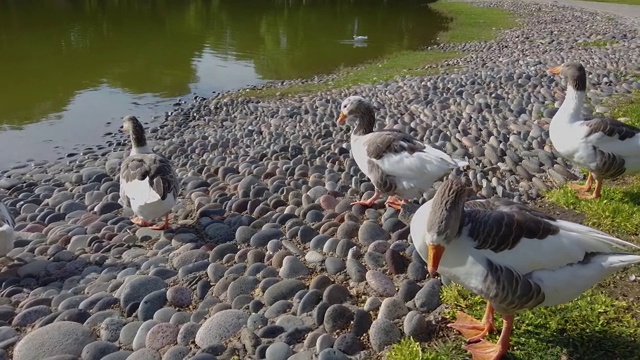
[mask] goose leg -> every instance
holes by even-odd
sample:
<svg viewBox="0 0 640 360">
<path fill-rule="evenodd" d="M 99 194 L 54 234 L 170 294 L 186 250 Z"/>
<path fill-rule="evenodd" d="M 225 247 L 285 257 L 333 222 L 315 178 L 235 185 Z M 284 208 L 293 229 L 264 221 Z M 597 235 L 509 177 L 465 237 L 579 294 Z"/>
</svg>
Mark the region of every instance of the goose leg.
<svg viewBox="0 0 640 360">
<path fill-rule="evenodd" d="M 166 214 L 164 219 L 164 223 L 160 225 L 155 225 L 150 227 L 150 229 L 157 230 L 165 230 L 169 228 L 169 214 Z"/>
<path fill-rule="evenodd" d="M 385 203 L 385 205 L 393 208 L 399 211 L 402 209 L 402 205 L 407 203 L 409 201 L 405 199 L 401 199 L 394 195 L 394 196 L 389 197 Z"/>
<path fill-rule="evenodd" d="M 584 193 L 578 194 L 578 197 L 582 199 L 590 200 L 597 199 L 601 197 L 602 184 L 602 180 L 595 180 L 595 188 L 593 192 L 594 193 L 588 194 Z"/>
<path fill-rule="evenodd" d="M 130 220 L 135 224 L 141 227 L 147 227 L 151 225 L 151 223 L 144 220 L 137 216 L 135 216 L 130 219 Z"/>
<path fill-rule="evenodd" d="M 351 203 L 351 205 L 354 205 L 359 204 L 368 207 L 370 207 L 374 205 L 376 200 L 381 196 L 381 193 L 376 189 L 374 194 L 370 199 L 366 200 L 362 200 L 356 201 Z"/>
<path fill-rule="evenodd" d="M 568 185 L 570 189 L 578 190 L 579 193 L 582 194 L 590 190 L 592 186 L 593 182 L 593 176 L 591 172 L 589 172 L 587 179 L 584 185 L 582 186 L 578 184 L 574 183 L 571 183 Z M 597 185 L 597 180 L 596 183 Z"/>
<path fill-rule="evenodd" d="M 481 322 L 477 321 L 476 319 L 465 313 L 460 311 L 458 313 L 456 322 L 448 325 L 450 327 L 458 331 L 466 338 L 468 343 L 478 342 L 484 338 L 488 334 L 496 331 L 494 324 L 494 310 L 490 302 L 487 302 L 485 313 Z"/>
<path fill-rule="evenodd" d="M 495 344 L 485 340 L 472 344 L 463 347 L 472 354 L 472 360 L 500 360 L 507 352 L 510 346 L 510 336 L 513 328 L 514 316 L 512 315 L 503 315 L 503 328 L 498 342 Z"/>
</svg>

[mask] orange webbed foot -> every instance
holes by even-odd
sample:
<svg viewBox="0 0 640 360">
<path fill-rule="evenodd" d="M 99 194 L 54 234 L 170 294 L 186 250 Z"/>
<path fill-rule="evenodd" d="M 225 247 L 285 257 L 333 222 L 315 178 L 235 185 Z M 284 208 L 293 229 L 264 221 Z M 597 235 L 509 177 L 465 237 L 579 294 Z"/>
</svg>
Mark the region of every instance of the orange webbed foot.
<svg viewBox="0 0 640 360">
<path fill-rule="evenodd" d="M 134 224 L 135 224 L 141 227 L 147 227 L 151 225 L 151 223 L 146 221 L 142 219 L 137 216 L 135 216 L 130 219 Z"/>
<path fill-rule="evenodd" d="M 399 199 L 398 197 L 394 196 L 390 197 L 389 197 L 385 203 L 385 205 L 395 209 L 399 211 L 401 211 L 402 207 L 402 205 L 407 203 L 409 201 L 404 199 Z"/>
<path fill-rule="evenodd" d="M 570 183 L 569 182 L 568 187 L 573 190 L 577 190 L 580 193 L 584 193 L 590 190 L 591 190 L 591 185 L 587 186 L 585 185 L 581 185 L 577 183 Z"/>
<path fill-rule="evenodd" d="M 590 194 L 585 192 L 579 192 L 577 195 L 578 198 L 585 200 L 592 200 L 597 199 L 601 196 L 597 196 L 595 192 Z"/>
<path fill-rule="evenodd" d="M 163 223 L 152 226 L 151 229 L 156 230 L 165 230 L 169 228 L 169 216 L 165 214 L 165 218 Z"/>
<path fill-rule="evenodd" d="M 494 332 L 496 331 L 495 327 L 492 323 L 484 324 L 471 316 L 461 311 L 458 311 L 457 316 L 456 322 L 446 325 L 458 331 L 470 342 L 475 342 L 479 341 L 490 332 Z"/>
<path fill-rule="evenodd" d="M 464 349 L 470 352 L 472 356 L 472 360 L 500 360 L 507 351 L 507 349 L 502 347 L 498 344 L 492 343 L 486 340 L 482 340 L 479 342 L 463 346 Z"/>
</svg>

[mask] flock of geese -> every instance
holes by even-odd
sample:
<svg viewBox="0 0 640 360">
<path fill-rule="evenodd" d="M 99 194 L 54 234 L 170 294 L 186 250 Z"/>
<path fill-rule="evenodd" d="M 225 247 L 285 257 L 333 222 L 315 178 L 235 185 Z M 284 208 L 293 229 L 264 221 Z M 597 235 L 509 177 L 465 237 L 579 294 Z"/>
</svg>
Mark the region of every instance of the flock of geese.
<svg viewBox="0 0 640 360">
<path fill-rule="evenodd" d="M 486 312 L 480 321 L 460 311 L 455 323 L 448 325 L 460 332 L 467 340 L 466 348 L 475 360 L 498 360 L 508 351 L 515 313 L 540 306 L 553 306 L 571 301 L 603 279 L 623 267 L 640 263 L 640 256 L 623 251 L 640 247 L 589 227 L 567 221 L 559 220 L 521 204 L 502 198 L 472 200 L 473 191 L 460 180 L 447 178 L 438 188 L 434 197 L 419 207 L 411 217 L 410 226 L 411 240 L 433 276 L 439 274 L 459 284 L 487 300 Z M 357 119 L 350 140 L 352 154 L 358 166 L 376 187 L 372 198 L 353 203 L 371 207 L 382 194 L 389 196 L 386 205 L 400 210 L 411 199 L 419 196 L 455 168 L 467 166 L 467 162 L 453 158 L 443 152 L 425 145 L 410 135 L 395 129 L 374 130 L 375 118 L 373 106 L 362 97 L 350 96 L 343 101 L 337 123 L 343 125 L 350 116 Z M 571 186 L 578 190 L 578 196 L 585 199 L 600 198 L 603 180 L 640 172 L 640 129 L 617 120 L 600 118 L 586 120 L 582 117 L 587 81 L 585 68 L 579 63 L 569 62 L 547 70 L 549 74 L 560 75 L 566 80 L 567 89 L 564 101 L 552 120 L 549 128 L 550 138 L 555 149 L 562 157 L 588 170 L 589 174 L 585 186 Z M 497 344 L 485 340 L 486 335 L 496 330 L 494 323 L 495 311 L 502 315 L 503 327 Z M 590 192 L 595 179 L 595 190 Z"/>
<path fill-rule="evenodd" d="M 417 209 L 410 221 L 411 240 L 433 276 L 440 274 L 476 293 L 487 300 L 486 312 L 481 322 L 460 311 L 452 326 L 468 339 L 467 349 L 475 360 L 498 360 L 508 351 L 515 313 L 540 306 L 552 306 L 570 301 L 618 269 L 640 262 L 640 256 L 622 251 L 640 247 L 589 227 L 557 219 L 518 203 L 501 198 L 471 199 L 473 192 L 459 180 L 446 178 L 437 190 L 435 196 Z M 469 166 L 467 161 L 453 158 L 441 151 L 426 145 L 407 133 L 393 129 L 374 130 L 376 121 L 374 107 L 362 97 L 350 96 L 342 102 L 337 123 L 344 124 L 350 116 L 356 119 L 350 140 L 352 156 L 361 170 L 376 187 L 372 198 L 351 203 L 372 207 L 380 196 L 387 195 L 386 205 L 399 210 L 412 199 L 418 198 L 452 170 Z M 585 68 L 579 63 L 566 63 L 547 71 L 565 78 L 568 86 L 564 102 L 553 118 L 549 128 L 551 142 L 559 155 L 590 171 L 585 186 L 574 186 L 582 198 L 593 199 L 601 197 L 602 180 L 640 172 L 640 129 L 613 119 L 583 119 L 581 114 L 584 104 L 587 80 Z M 131 222 L 139 226 L 166 230 L 169 226 L 169 216 L 178 198 L 179 182 L 171 163 L 166 157 L 153 152 L 147 143 L 143 126 L 135 116 L 125 116 L 121 130 L 129 134 L 132 146 L 129 156 L 124 159 L 120 168 L 120 202 L 134 212 Z M 4 204 L 0 201 L 0 256 L 7 256 L 15 240 L 14 219 Z M 495 330 L 494 312 L 502 314 L 503 325 L 499 340 L 494 344 L 483 338 Z M 153 225 L 155 219 L 163 219 L 162 223 Z M 589 194 L 594 182 L 595 190 Z"/>
</svg>

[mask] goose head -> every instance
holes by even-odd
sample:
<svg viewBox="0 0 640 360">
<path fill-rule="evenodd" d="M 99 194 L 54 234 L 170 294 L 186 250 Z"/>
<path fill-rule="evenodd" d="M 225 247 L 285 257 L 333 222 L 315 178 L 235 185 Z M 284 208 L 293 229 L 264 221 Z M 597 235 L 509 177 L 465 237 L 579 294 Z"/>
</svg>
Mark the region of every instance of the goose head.
<svg viewBox="0 0 640 360">
<path fill-rule="evenodd" d="M 559 75 L 567 81 L 567 86 L 578 92 L 582 92 L 586 91 L 587 81 L 586 71 L 584 67 L 581 63 L 575 62 L 567 62 L 563 64 L 549 69 L 548 68 L 547 73 L 555 75 Z"/>
<path fill-rule="evenodd" d="M 131 139 L 132 145 L 132 154 L 146 153 L 150 151 L 147 146 L 147 142 L 144 128 L 141 122 L 134 115 L 128 115 L 123 118 L 123 123 L 121 129 L 122 132 L 129 134 Z"/>
<path fill-rule="evenodd" d="M 363 97 L 353 95 L 355 96 L 350 96 L 343 100 L 340 109 L 340 113 L 337 121 L 338 125 L 342 125 L 346 123 L 347 118 L 352 116 L 358 119 L 358 122 L 354 132 L 362 133 L 366 134 L 372 132 L 375 125 L 375 111 L 372 104 Z"/>
<path fill-rule="evenodd" d="M 471 189 L 465 186 L 461 180 L 457 179 L 446 179 L 437 190 L 432 202 L 431 209 L 426 222 L 426 232 L 424 238 L 428 248 L 428 254 L 427 265 L 429 273 L 433 276 L 437 273 L 440 261 L 448 245 L 458 237 L 463 220 L 464 205 L 469 196 L 473 193 Z"/>
</svg>

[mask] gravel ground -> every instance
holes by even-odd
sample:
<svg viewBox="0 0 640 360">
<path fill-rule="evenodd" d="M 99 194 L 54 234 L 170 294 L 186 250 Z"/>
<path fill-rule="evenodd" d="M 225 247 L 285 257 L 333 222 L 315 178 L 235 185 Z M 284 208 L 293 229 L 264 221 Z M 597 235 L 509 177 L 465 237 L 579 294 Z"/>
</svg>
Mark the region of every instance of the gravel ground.
<svg viewBox="0 0 640 360">
<path fill-rule="evenodd" d="M 536 200 L 545 189 L 577 179 L 579 172 L 557 156 L 550 144 L 547 127 L 563 97 L 565 85 L 544 71 L 567 60 L 581 60 L 589 73 L 589 115 L 594 111 L 606 112 L 606 97 L 638 90 L 640 48 L 636 30 L 631 23 L 569 7 L 518 1 L 481 1 L 480 6 L 504 7 L 521 15 L 522 27 L 503 32 L 496 41 L 437 46 L 441 49 L 465 50 L 471 55 L 442 64 L 449 69 L 441 75 L 411 78 L 312 95 L 265 101 L 219 95 L 212 99 L 198 97 L 178 103 L 161 125 L 148 131 L 156 150 L 172 159 L 182 183 L 181 201 L 175 208 L 172 228 L 164 232 L 135 227 L 128 218 L 132 213 L 118 204 L 118 168 L 130 142 L 114 133 L 106 145 L 87 149 L 76 159 L 65 162 L 24 164 L 4 172 L 0 184 L 0 196 L 16 216 L 18 239 L 9 256 L 23 260 L 4 268 L 0 275 L 0 359 L 231 359 L 235 354 L 241 359 L 372 359 L 406 334 L 428 340 L 442 323 L 439 280 L 428 278 L 424 263 L 408 240 L 407 219 L 381 204 L 371 209 L 349 205 L 354 199 L 373 194 L 373 185 L 362 175 L 349 153 L 349 130 L 335 124 L 342 98 L 357 93 L 374 103 L 380 123 L 406 130 L 433 146 L 470 161 L 472 169 L 460 175 L 484 197 L 498 196 L 523 201 Z M 578 46 L 581 41 L 612 40 L 608 47 Z"/>
<path fill-rule="evenodd" d="M 640 6 L 636 5 L 623 4 L 599 2 L 583 0 L 527 0 L 525 1 L 547 4 L 556 4 L 568 6 L 576 8 L 589 10 L 597 12 L 605 12 L 625 19 L 632 20 L 631 24 L 637 28 L 640 27 Z"/>
</svg>

